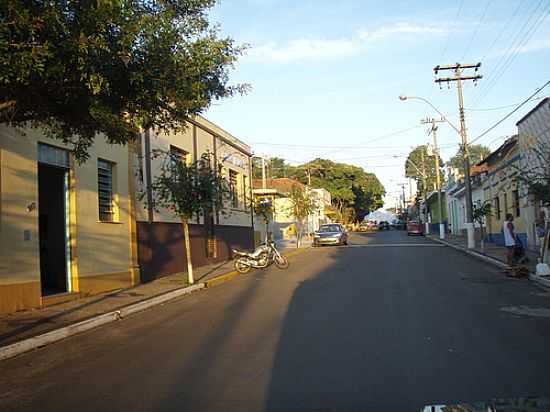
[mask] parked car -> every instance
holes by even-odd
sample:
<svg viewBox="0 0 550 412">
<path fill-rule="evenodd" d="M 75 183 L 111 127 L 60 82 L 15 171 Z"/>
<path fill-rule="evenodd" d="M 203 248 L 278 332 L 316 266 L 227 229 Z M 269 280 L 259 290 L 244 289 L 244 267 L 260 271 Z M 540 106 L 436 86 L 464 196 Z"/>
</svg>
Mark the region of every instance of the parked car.
<svg viewBox="0 0 550 412">
<path fill-rule="evenodd" d="M 407 235 L 409 236 L 414 234 L 415 235 L 424 235 L 424 228 L 423 224 L 417 221 L 409 221 L 407 224 Z"/>
<path fill-rule="evenodd" d="M 380 221 L 378 224 L 378 230 L 390 230 L 390 226 L 388 222 L 386 221 Z"/>
<path fill-rule="evenodd" d="M 348 245 L 348 235 L 346 230 L 341 224 L 333 223 L 331 224 L 324 224 L 320 226 L 319 230 L 314 233 L 313 244 L 314 247 L 318 246 L 327 245 Z"/>
<path fill-rule="evenodd" d="M 397 230 L 403 230 L 405 229 L 405 225 L 404 221 L 400 219 L 397 219 L 392 222 L 392 227 Z"/>
</svg>

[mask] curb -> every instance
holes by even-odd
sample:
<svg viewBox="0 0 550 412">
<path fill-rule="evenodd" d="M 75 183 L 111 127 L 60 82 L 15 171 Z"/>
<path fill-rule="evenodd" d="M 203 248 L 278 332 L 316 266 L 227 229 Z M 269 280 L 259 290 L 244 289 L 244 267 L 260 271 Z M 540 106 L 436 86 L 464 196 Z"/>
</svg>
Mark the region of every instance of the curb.
<svg viewBox="0 0 550 412">
<path fill-rule="evenodd" d="M 143 301 L 79 322 L 39 335 L 29 338 L 23 340 L 0 348 L 0 361 L 11 358 L 34 349 L 47 345 L 66 338 L 124 318 L 126 316 L 138 312 L 174 299 L 181 296 L 206 288 L 205 283 L 198 283 L 198 284 L 168 292 L 150 299 Z"/>
<path fill-rule="evenodd" d="M 529 276 L 529 280 L 530 280 L 545 288 L 550 289 L 550 279 L 547 279 L 537 275 L 533 273 L 530 273 Z"/>
<path fill-rule="evenodd" d="M 457 250 L 474 257 L 487 263 L 491 264 L 500 268 L 508 268 L 507 264 L 495 258 L 489 257 L 491 256 L 484 255 L 478 252 L 472 251 L 445 241 L 440 239 L 434 238 L 430 236 L 429 239 L 436 242 L 443 244 Z"/>
<path fill-rule="evenodd" d="M 436 242 L 443 244 L 484 261 L 487 263 L 492 264 L 499 267 L 504 269 L 508 267 L 505 263 L 499 260 L 482 254 L 478 252 L 471 251 L 442 240 L 430 237 L 430 239 Z M 550 280 L 539 276 L 533 273 L 529 273 L 529 280 L 545 288 L 550 288 Z"/>
<path fill-rule="evenodd" d="M 0 348 L 0 361 L 14 357 L 34 349 L 42 347 L 69 337 L 124 318 L 124 317 L 147 309 L 199 290 L 204 289 L 229 280 L 239 275 L 238 271 L 232 271 L 194 285 L 174 290 L 128 306 L 69 325 L 1 347 Z M 307 248 L 300 248 L 285 254 L 288 257 L 299 254 L 307 250 Z"/>
</svg>

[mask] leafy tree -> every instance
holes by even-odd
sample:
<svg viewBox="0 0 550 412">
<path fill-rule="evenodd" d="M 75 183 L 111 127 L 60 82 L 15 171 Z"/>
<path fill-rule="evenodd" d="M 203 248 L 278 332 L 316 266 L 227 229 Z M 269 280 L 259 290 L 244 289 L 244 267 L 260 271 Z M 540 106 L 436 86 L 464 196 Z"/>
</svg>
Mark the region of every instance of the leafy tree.
<svg viewBox="0 0 550 412">
<path fill-rule="evenodd" d="M 342 163 L 337 163 L 324 159 L 316 159 L 293 169 L 290 177 L 307 184 L 307 177 L 303 170 L 308 170 L 311 175 L 311 186 L 323 188 L 330 191 L 337 218 L 345 223 L 361 220 L 369 212 L 377 209 L 383 205 L 384 188 L 374 173 L 369 173 L 360 167 Z"/>
<path fill-rule="evenodd" d="M 171 211 L 180 219 L 183 229 L 188 270 L 188 280 L 190 284 L 194 283 L 190 240 L 188 223 L 193 217 L 210 216 L 216 210 L 224 212 L 224 203 L 230 196 L 228 185 L 221 173 L 221 167 L 217 170 L 212 167 L 214 158 L 210 153 L 206 153 L 199 159 L 191 164 L 184 161 L 177 155 L 156 150 L 153 156 L 163 158 L 159 171 L 152 184 L 155 208 L 162 207 Z"/>
<path fill-rule="evenodd" d="M 484 252 L 485 240 L 485 223 L 487 217 L 491 216 L 492 212 L 492 208 L 491 201 L 486 201 L 481 204 L 474 204 L 472 212 L 474 221 L 480 225 L 481 233 L 481 249 L 482 253 Z"/>
<path fill-rule="evenodd" d="M 264 222 L 266 226 L 266 243 L 267 239 L 269 230 L 269 222 L 273 217 L 273 212 L 274 212 L 272 200 L 268 198 L 257 198 L 254 202 L 254 214 L 263 218 Z"/>
<path fill-rule="evenodd" d="M 288 196 L 291 204 L 290 211 L 296 219 L 296 224 L 297 228 L 296 232 L 297 242 L 297 247 L 300 247 L 305 219 L 314 212 L 316 206 L 314 201 L 306 190 L 297 185 L 293 185 Z"/>
<path fill-rule="evenodd" d="M 76 158 L 85 161 L 89 149 L 98 133 L 104 134 L 109 143 L 125 144 L 141 129 L 152 127 L 162 131 L 178 131 L 188 117 L 202 112 L 214 100 L 247 91 L 247 85 L 228 85 L 228 72 L 244 49 L 228 37 L 221 37 L 208 20 L 208 10 L 215 5 L 216 0 L 132 0 L 70 1 L 63 0 L 41 1 L 3 0 L 0 4 L 0 122 L 15 126 L 39 127 L 48 135 L 73 146 Z"/>
<path fill-rule="evenodd" d="M 435 155 L 431 154 L 426 145 L 421 145 L 414 148 L 409 154 L 405 163 L 405 176 L 416 180 L 419 193 L 424 194 L 434 189 L 436 182 L 436 160 Z M 444 169 L 440 166 L 440 175 L 444 177 Z M 439 164 L 444 166 L 444 162 L 439 158 Z"/>
<path fill-rule="evenodd" d="M 488 147 L 481 145 L 469 145 L 468 148 L 470 163 L 472 165 L 476 164 L 482 160 L 489 155 L 491 151 Z M 460 148 L 456 155 L 451 158 L 447 163 L 448 166 L 459 170 L 459 174 L 464 177 L 464 158 Z"/>
</svg>

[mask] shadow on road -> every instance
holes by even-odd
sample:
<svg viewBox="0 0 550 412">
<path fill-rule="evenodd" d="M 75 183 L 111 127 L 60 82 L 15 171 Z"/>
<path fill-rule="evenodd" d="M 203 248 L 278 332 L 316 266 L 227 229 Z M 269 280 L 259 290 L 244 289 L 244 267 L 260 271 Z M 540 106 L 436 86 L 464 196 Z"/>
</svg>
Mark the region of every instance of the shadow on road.
<svg viewBox="0 0 550 412">
<path fill-rule="evenodd" d="M 532 319 L 503 316 L 499 309 L 503 303 L 522 300 L 521 293 L 514 292 L 515 284 L 473 286 L 457 275 L 457 271 L 483 272 L 486 267 L 448 249 L 406 247 L 402 248 L 340 248 L 334 250 L 334 264 L 303 281 L 295 290 L 288 308 L 274 361 L 265 409 L 271 411 L 296 410 L 358 410 L 391 411 L 419 410 L 424 405 L 448 402 L 544 394 L 550 382 L 545 366 L 550 360 L 545 348 L 550 334 L 539 335 L 542 323 L 537 327 Z M 380 234 L 360 234 L 361 238 L 380 238 Z M 441 271 L 449 263 L 455 265 L 452 270 Z M 528 285 L 520 285 L 522 294 Z M 546 319 L 543 325 L 550 326 Z"/>
</svg>

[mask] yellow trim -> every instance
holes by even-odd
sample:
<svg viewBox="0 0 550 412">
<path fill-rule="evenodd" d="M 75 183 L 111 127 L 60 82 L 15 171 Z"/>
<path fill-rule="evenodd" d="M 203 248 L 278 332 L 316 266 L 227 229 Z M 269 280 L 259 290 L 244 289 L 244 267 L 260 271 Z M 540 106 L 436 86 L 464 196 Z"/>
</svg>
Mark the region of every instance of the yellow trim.
<svg viewBox="0 0 550 412">
<path fill-rule="evenodd" d="M 28 282 L 0 285 L 0 313 L 11 313 L 22 310 L 41 307 L 41 286 L 40 281 L 34 281 L 32 282 Z"/>
<path fill-rule="evenodd" d="M 140 281 L 140 271 L 137 252 L 138 248 L 137 239 L 137 226 L 136 222 L 135 195 L 133 161 L 133 156 L 136 144 L 133 142 L 128 143 L 128 197 L 127 195 L 128 207 L 129 247 L 130 255 L 130 265 L 131 285 L 137 285 Z"/>
<path fill-rule="evenodd" d="M 46 296 L 41 296 L 41 307 L 46 307 L 63 303 L 76 300 L 80 298 L 80 293 L 76 292 L 67 292 L 69 293 L 64 293 Z"/>
<path fill-rule="evenodd" d="M 132 285 L 132 274 L 130 269 L 130 271 L 109 273 L 87 276 L 81 276 L 79 280 L 81 296 L 91 295 L 112 290 L 131 287 Z"/>
<path fill-rule="evenodd" d="M 69 224 L 71 263 L 71 288 L 70 292 L 76 292 L 80 291 L 78 271 L 77 244 L 77 220 L 76 187 L 75 164 L 73 156 L 71 154 L 70 159 L 69 182 Z"/>
</svg>

